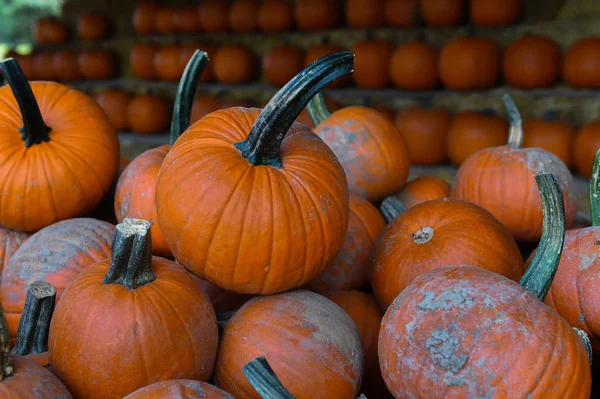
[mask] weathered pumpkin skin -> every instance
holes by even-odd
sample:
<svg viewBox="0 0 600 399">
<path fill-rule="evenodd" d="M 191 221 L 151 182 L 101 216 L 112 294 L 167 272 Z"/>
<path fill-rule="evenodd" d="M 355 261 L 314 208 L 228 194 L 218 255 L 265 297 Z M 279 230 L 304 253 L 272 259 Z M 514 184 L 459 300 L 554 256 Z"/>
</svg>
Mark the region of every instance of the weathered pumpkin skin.
<svg viewBox="0 0 600 399">
<path fill-rule="evenodd" d="M 408 182 L 402 191 L 396 195 L 408 209 L 421 203 L 437 199 L 448 198 L 451 186 L 446 181 L 434 176 L 421 176 Z"/>
<path fill-rule="evenodd" d="M 358 196 L 350 196 L 350 210 L 347 233 L 342 249 L 333 261 L 327 265 L 326 269 L 309 283 L 305 287 L 312 291 L 320 293 L 331 291 L 361 290 L 368 286 L 369 282 L 368 269 L 372 262 L 372 250 L 379 235 L 385 226 L 385 222 L 379 211 L 368 201 Z"/>
<path fill-rule="evenodd" d="M 44 367 L 26 357 L 15 355 L 11 355 L 12 363 L 14 370 L 14 374 L 0 381 L 0 396 L 4 399 L 72 399 L 73 397 L 69 392 L 66 387 L 54 374 Z"/>
<path fill-rule="evenodd" d="M 123 399 L 162 399 L 166 398 L 171 399 L 235 399 L 230 394 L 214 386 L 204 382 L 191 380 L 177 379 L 154 383 L 138 390 L 124 397 Z"/>
<path fill-rule="evenodd" d="M 26 147 L 18 129 L 24 125 L 18 105 L 8 84 L 0 89 L 0 134 L 2 138 L 0 150 L 4 160 L 0 168 L 0 184 L 3 188 L 0 198 L 0 225 L 18 231 L 34 232 L 55 222 L 88 214 L 94 209 L 109 190 L 116 175 L 119 161 L 119 142 L 115 131 L 102 109 L 89 96 L 54 82 L 31 82 L 31 87 L 45 122 L 53 130 L 49 133 L 50 141 Z"/>
<path fill-rule="evenodd" d="M 369 108 L 360 106 L 352 106 L 343 108 L 333 113 L 324 121 L 317 126 L 314 130 L 332 149 L 344 168 L 351 194 L 363 197 L 373 202 L 377 202 L 388 196 L 398 192 L 404 187 L 410 168 L 408 152 L 404 139 L 392 122 L 379 113 Z"/>
<path fill-rule="evenodd" d="M 0 274 L 5 266 L 8 262 L 8 261 L 17 250 L 31 235 L 27 233 L 14 231 L 0 226 Z M 1 273 L 0 275 L 0 283 L 1 281 Z"/>
<path fill-rule="evenodd" d="M 472 266 L 440 268 L 420 276 L 397 297 L 384 316 L 379 337 L 379 355 L 383 377 L 390 391 L 398 398 L 484 397 L 491 398 L 589 398 L 591 389 L 591 372 L 584 346 L 569 324 L 554 311 L 516 283 L 500 275 Z"/>
<path fill-rule="evenodd" d="M 371 271 L 371 284 L 377 299 L 383 309 L 387 309 L 394 299 L 416 278 L 426 272 L 446 266 L 460 264 L 471 264 L 505 276 L 513 280 L 519 280 L 523 274 L 523 260 L 516 242 L 504 226 L 488 212 L 476 205 L 468 202 L 451 199 L 439 199 L 419 204 L 405 211 L 388 224 L 381 234 L 375 247 L 374 262 Z M 419 242 L 419 234 L 428 228 L 433 230 L 428 241 L 423 240 Z"/>
<path fill-rule="evenodd" d="M 160 168 L 171 146 L 167 144 L 146 151 L 134 159 L 125 169 L 118 181 L 115 196 L 114 206 L 117 219 L 120 224 L 125 217 L 147 220 L 152 223 L 151 232 L 153 254 L 167 258 L 172 258 L 172 254 L 157 222 L 155 199 L 156 183 Z"/>
<path fill-rule="evenodd" d="M 89 218 L 77 218 L 56 223 L 41 230 L 33 235 L 17 250 L 3 269 L 0 290 L 0 301 L 4 307 L 11 337 L 16 337 L 18 327 L 26 296 L 27 288 L 30 284 L 36 281 L 45 281 L 55 286 L 57 290 L 56 301 L 58 302 L 64 290 L 77 274 L 95 262 L 110 257 L 114 226 L 109 223 Z"/>
<path fill-rule="evenodd" d="M 229 392 L 237 399 L 261 399 L 242 373 L 243 365 L 260 356 L 265 356 L 284 387 L 297 399 L 355 399 L 358 395 L 363 373 L 363 352 L 358 331 L 352 320 L 342 309 L 321 295 L 309 291 L 297 290 L 280 294 L 254 298 L 237 311 L 225 327 L 220 344 L 214 377 L 216 385 Z"/>
<path fill-rule="evenodd" d="M 51 321 L 49 339 L 50 363 L 53 371 L 67 386 L 76 398 L 96 399 L 118 399 L 154 382 L 180 378 L 207 381 L 212 373 L 217 349 L 218 333 L 215 313 L 205 292 L 193 277 L 174 262 L 158 257 L 153 257 L 151 266 L 156 279 L 131 291 L 119 284 L 106 284 L 102 282 L 111 262 L 110 258 L 94 264 L 82 271 L 70 284 L 57 304 Z"/>
<path fill-rule="evenodd" d="M 176 142 L 169 152 L 160 170 L 156 192 L 156 205 L 159 225 L 177 261 L 197 276 L 230 291 L 251 294 L 266 294 L 279 292 L 302 286 L 320 273 L 342 248 L 348 222 L 349 196 L 343 169 L 333 153 L 321 139 L 301 123 L 294 123 L 283 140 L 280 152 L 282 168 L 251 165 L 233 145 L 245 139 L 259 114 L 260 109 L 230 108 L 211 113 L 190 127 Z"/>
</svg>

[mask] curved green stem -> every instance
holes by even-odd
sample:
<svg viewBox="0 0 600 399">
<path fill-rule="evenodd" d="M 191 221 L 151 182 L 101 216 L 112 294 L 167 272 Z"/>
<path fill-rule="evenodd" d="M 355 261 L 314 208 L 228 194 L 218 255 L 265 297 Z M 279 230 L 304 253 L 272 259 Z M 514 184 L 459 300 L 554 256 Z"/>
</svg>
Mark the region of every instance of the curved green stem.
<svg viewBox="0 0 600 399">
<path fill-rule="evenodd" d="M 543 218 L 543 229 L 539 246 L 533 259 L 529 267 L 519 283 L 523 287 L 535 295 L 540 301 L 544 301 L 556 273 L 561 256 L 564 242 L 565 232 L 565 220 L 564 203 L 561 189 L 556 179 L 553 174 L 538 173 L 535 177 L 540 193 L 542 202 Z"/>
<path fill-rule="evenodd" d="M 21 134 L 21 139 L 24 141 L 27 148 L 33 145 L 50 141 L 49 133 L 52 129 L 46 125 L 44 121 L 35 97 L 31 88 L 17 61 L 13 58 L 9 58 L 0 62 L 0 67 L 9 85 L 18 104 L 24 124 L 19 130 Z"/>
<path fill-rule="evenodd" d="M 12 376 L 14 372 L 10 352 L 10 336 L 9 332 L 8 325 L 2 305 L 0 303 L 0 380 L 1 382 L 4 378 Z"/>
<path fill-rule="evenodd" d="M 148 221 L 139 219 L 125 218 L 122 223 L 116 226 L 115 233 L 112 245 L 112 262 L 107 273 L 104 277 L 103 284 L 119 284 L 125 286 L 128 290 L 133 290 L 156 279 L 152 269 L 152 247 L 150 227 L 152 225 Z"/>
<path fill-rule="evenodd" d="M 263 399 L 296 399 L 293 395 L 286 390 L 277 377 L 264 356 L 252 360 L 243 367 L 243 373 L 250 383 Z"/>
<path fill-rule="evenodd" d="M 11 352 L 19 355 L 40 354 L 48 351 L 48 336 L 51 318 L 54 310 L 56 295 L 56 288 L 47 282 L 37 281 L 30 285 L 27 294 L 24 307 L 19 324 L 15 347 Z"/>
<path fill-rule="evenodd" d="M 170 145 L 172 146 L 179 137 L 189 126 L 193 100 L 200 77 L 208 65 L 209 59 L 207 53 L 197 49 L 190 59 L 184 71 L 181 79 L 179 83 L 175 99 L 173 112 L 170 131 Z"/>
<path fill-rule="evenodd" d="M 506 92 L 503 96 L 503 100 L 508 114 L 510 126 L 509 133 L 508 146 L 516 148 L 521 148 L 523 144 L 523 132 L 521 115 L 515 102 L 511 95 Z"/>
<path fill-rule="evenodd" d="M 407 209 L 406 205 L 398 198 L 394 196 L 389 196 L 383 200 L 380 206 L 380 210 L 386 222 L 389 223 L 401 214 Z"/>
<path fill-rule="evenodd" d="M 323 94 L 319 92 L 311 100 L 306 107 L 306 109 L 314 125 L 317 126 L 331 116 L 331 112 L 328 110 Z"/>
<path fill-rule="evenodd" d="M 593 359 L 593 350 L 591 342 L 589 337 L 587 333 L 584 331 L 576 327 L 573 327 L 573 329 L 576 333 L 583 344 L 587 354 L 590 366 L 592 365 Z"/>
<path fill-rule="evenodd" d="M 592 169 L 592 173 L 589 180 L 589 191 L 590 211 L 592 222 L 592 226 L 600 226 L 600 148 L 596 153 L 593 164 Z"/>
<path fill-rule="evenodd" d="M 282 166 L 279 156 L 279 152 L 281 144 L 290 127 L 307 104 L 324 86 L 342 76 L 353 72 L 354 58 L 354 53 L 345 51 L 331 54 L 316 61 L 290 80 L 269 102 L 261 112 L 245 140 L 234 145 L 252 165 L 268 165 L 276 167 Z"/>
</svg>

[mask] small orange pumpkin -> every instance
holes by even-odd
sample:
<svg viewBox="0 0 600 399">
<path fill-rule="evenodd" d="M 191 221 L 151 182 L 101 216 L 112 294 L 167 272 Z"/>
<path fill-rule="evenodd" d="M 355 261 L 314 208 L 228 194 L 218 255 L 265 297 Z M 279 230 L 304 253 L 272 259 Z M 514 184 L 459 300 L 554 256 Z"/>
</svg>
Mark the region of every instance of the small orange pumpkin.
<svg viewBox="0 0 600 399">
<path fill-rule="evenodd" d="M 395 28 L 406 29 L 415 27 L 418 19 L 419 5 L 419 0 L 385 0 L 384 17 L 387 25 Z"/>
<path fill-rule="evenodd" d="M 470 90 L 487 89 L 493 87 L 498 79 L 500 67 L 500 54 L 496 43 L 488 38 L 467 36 L 460 36 L 448 42 L 443 48 L 439 60 L 439 68 L 440 78 L 443 84 L 448 88 L 452 90 Z"/>
<path fill-rule="evenodd" d="M 94 97 L 99 106 L 103 109 L 114 128 L 120 132 L 127 131 L 129 127 L 127 111 L 128 109 L 130 98 L 126 92 L 116 89 L 109 89 Z"/>
<path fill-rule="evenodd" d="M 303 69 L 304 52 L 298 47 L 287 45 L 276 47 L 272 49 L 263 57 L 262 66 L 263 75 L 269 84 L 276 87 L 280 87 L 284 85 L 298 73 Z"/>
<path fill-rule="evenodd" d="M 24 75 L 30 81 L 37 80 L 41 80 L 37 77 L 36 72 L 35 67 L 34 67 L 35 53 L 29 53 L 31 54 L 22 55 L 18 54 L 13 57 L 19 64 L 21 68 Z M 54 68 L 48 68 L 52 70 Z M 6 58 L 11 58 L 7 56 Z"/>
<path fill-rule="evenodd" d="M 188 6 L 186 7 L 179 7 L 174 9 L 172 13 L 172 21 L 174 29 L 177 32 L 190 34 L 199 32 L 201 28 L 198 19 L 196 8 L 192 6 Z"/>
<path fill-rule="evenodd" d="M 438 66 L 438 52 L 434 47 L 424 42 L 416 41 L 410 41 L 395 49 L 391 58 L 390 73 L 392 82 L 399 88 L 409 90 L 431 90 L 437 87 L 439 81 Z"/>
<path fill-rule="evenodd" d="M 167 81 L 179 81 L 183 70 L 181 67 L 181 56 L 182 46 L 174 44 L 176 45 L 171 45 L 163 46 L 155 53 L 153 61 L 154 65 L 154 69 L 159 79 Z"/>
<path fill-rule="evenodd" d="M 64 23 L 53 17 L 45 17 L 37 20 L 33 26 L 33 35 L 35 43 L 39 45 L 43 45 L 58 44 L 66 42 L 69 38 L 70 34 L 69 30 Z"/>
<path fill-rule="evenodd" d="M 55 76 L 55 72 L 53 68 L 53 53 L 48 51 L 41 51 L 39 52 L 33 53 L 33 74 L 36 80 L 47 81 L 54 80 Z"/>
<path fill-rule="evenodd" d="M 203 0 L 198 9 L 198 16 L 201 28 L 205 31 L 210 33 L 227 32 L 229 25 L 229 11 L 228 4 L 221 0 Z"/>
<path fill-rule="evenodd" d="M 54 78 L 59 81 L 68 82 L 76 81 L 81 78 L 81 75 L 78 64 L 78 53 L 72 50 L 63 49 L 55 52 L 52 57 L 52 65 L 50 69 L 52 69 L 54 73 Z"/>
<path fill-rule="evenodd" d="M 335 28 L 339 23 L 341 18 L 340 7 L 337 0 L 324 1 L 320 0 L 297 0 L 295 6 L 295 16 L 296 24 L 300 30 L 311 31 L 325 30 Z"/>
<path fill-rule="evenodd" d="M 542 88 L 552 86 L 557 80 L 559 76 L 561 59 L 560 50 L 556 42 L 546 36 L 538 35 L 527 35 L 511 42 L 505 50 L 503 57 L 503 73 L 506 80 L 509 84 L 517 88 L 528 89 Z"/>
<path fill-rule="evenodd" d="M 221 109 L 221 104 L 218 99 L 212 96 L 197 96 L 194 100 L 192 106 L 190 120 L 190 124 L 192 124 L 204 117 L 206 115 L 217 110 Z"/>
<path fill-rule="evenodd" d="M 110 50 L 104 49 L 96 49 L 94 50 L 82 50 L 78 55 L 78 64 L 81 75 L 85 78 L 90 79 L 110 79 L 117 75 L 117 67 L 115 55 Z"/>
<path fill-rule="evenodd" d="M 374 40 L 370 41 L 360 41 L 354 44 L 352 50 L 355 54 L 356 58 L 355 63 L 355 70 L 353 76 L 354 81 L 357 87 L 373 89 L 383 88 L 389 85 L 390 81 L 390 63 L 394 49 L 393 45 L 389 41 L 383 40 Z"/>
<path fill-rule="evenodd" d="M 578 40 L 570 46 L 564 56 L 562 67 L 562 79 L 570 86 L 576 88 L 586 88 L 591 89 L 600 88 L 600 37 L 589 37 Z"/>
<path fill-rule="evenodd" d="M 270 33 L 273 32 L 282 32 L 291 30 L 294 25 L 294 10 L 291 4 L 285 0 L 264 0 L 260 6 L 258 13 L 258 26 L 261 31 Z"/>
<path fill-rule="evenodd" d="M 575 138 L 575 130 L 567 121 L 536 119 L 529 119 L 523 123 L 523 148 L 534 147 L 541 148 L 552 153 L 558 157 L 567 167 L 571 167 L 573 163 L 573 150 Z"/>
<path fill-rule="evenodd" d="M 175 7 L 160 7 L 156 12 L 154 22 L 155 27 L 154 28 L 155 31 L 160 34 L 170 34 L 175 32 L 176 28 L 174 25 L 174 15 L 176 11 Z"/>
<path fill-rule="evenodd" d="M 384 23 L 384 0 L 346 0 L 345 10 L 346 22 L 349 27 L 354 28 L 376 28 L 381 27 Z"/>
<path fill-rule="evenodd" d="M 216 52 L 213 63 L 213 71 L 218 81 L 229 84 L 239 84 L 246 83 L 252 80 L 255 76 L 256 66 L 255 68 L 256 61 L 255 56 L 248 48 L 238 45 L 228 45 L 220 47 Z"/>
<path fill-rule="evenodd" d="M 408 182 L 402 191 L 396 195 L 396 196 L 406 208 L 411 208 L 421 203 L 438 199 L 442 199 L 448 197 L 450 192 L 450 184 L 440 178 L 433 176 L 421 176 Z"/>
<path fill-rule="evenodd" d="M 136 77 L 146 80 L 152 80 L 157 78 L 157 74 L 154 65 L 154 57 L 158 50 L 157 46 L 147 43 L 139 43 L 134 45 L 129 54 L 129 63 L 133 73 Z"/>
<path fill-rule="evenodd" d="M 578 173 L 586 178 L 591 176 L 593 162 L 596 151 L 600 148 L 600 122 L 592 122 L 582 126 L 576 135 L 573 150 L 573 156 L 575 167 Z"/>
<path fill-rule="evenodd" d="M 147 94 L 134 96 L 129 103 L 127 111 L 128 119 L 128 124 L 130 128 L 134 133 L 142 135 L 163 133 L 167 131 L 169 124 L 171 114 L 169 104 L 165 99 L 157 95 Z"/>
<path fill-rule="evenodd" d="M 77 32 L 80 39 L 88 41 L 96 41 L 104 39 L 108 37 L 110 27 L 107 18 L 97 13 L 87 13 L 79 16 L 77 20 Z"/>
<path fill-rule="evenodd" d="M 465 12 L 465 0 L 420 0 L 420 10 L 421 16 L 426 25 L 435 28 L 439 28 L 455 26 L 459 24 Z"/>
<path fill-rule="evenodd" d="M 134 29 L 137 34 L 150 34 L 155 32 L 155 21 L 157 14 L 161 7 L 152 1 L 140 1 L 136 6 L 132 18 L 132 22 Z"/>
<path fill-rule="evenodd" d="M 491 27 L 506 26 L 516 23 L 520 13 L 522 5 L 522 0 L 470 0 L 470 13 L 471 21 L 474 25 L 479 26 Z"/>
<path fill-rule="evenodd" d="M 251 32 L 256 31 L 257 27 L 259 7 L 259 3 L 258 0 L 235 0 L 231 5 L 229 12 L 229 27 L 235 32 Z"/>
</svg>

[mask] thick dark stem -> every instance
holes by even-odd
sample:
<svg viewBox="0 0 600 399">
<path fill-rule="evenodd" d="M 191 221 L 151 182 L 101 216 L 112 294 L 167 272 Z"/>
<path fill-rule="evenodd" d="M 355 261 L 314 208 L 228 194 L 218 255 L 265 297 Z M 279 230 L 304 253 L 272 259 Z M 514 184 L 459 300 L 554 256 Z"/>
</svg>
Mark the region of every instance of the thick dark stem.
<svg viewBox="0 0 600 399">
<path fill-rule="evenodd" d="M 48 336 L 51 318 L 54 310 L 56 294 L 56 288 L 47 282 L 37 281 L 30 285 L 27 294 L 24 307 L 19 324 L 15 347 L 13 348 L 12 353 L 24 356 L 31 354 L 40 354 L 48 351 Z"/>
<path fill-rule="evenodd" d="M 321 58 L 306 68 L 288 82 L 269 102 L 264 108 L 255 122 L 246 139 L 234 145 L 252 165 L 268 165 L 278 167 L 282 166 L 279 156 L 280 146 L 290 127 L 311 99 L 326 85 L 340 77 L 353 72 L 354 56 L 353 52 L 337 52 Z"/>
<path fill-rule="evenodd" d="M 564 243 L 565 231 L 565 222 L 564 203 L 561 189 L 554 175 L 550 174 L 538 173 L 535 178 L 539 189 L 542 201 L 543 219 L 543 229 L 540 243 L 533 260 L 526 272 L 519 282 L 521 286 L 535 295 L 540 301 L 544 301 L 556 273 L 560 260 Z"/>
<path fill-rule="evenodd" d="M 10 336 L 7 322 L 2 305 L 0 303 L 0 380 L 1 382 L 4 378 L 12 376 L 13 374 L 12 360 L 10 356 Z"/>
<path fill-rule="evenodd" d="M 243 368 L 243 372 L 247 379 L 250 383 L 263 399 L 295 399 L 295 397 L 289 393 L 281 383 L 277 377 L 264 356 L 262 356 L 246 364 Z"/>
<path fill-rule="evenodd" d="M 17 61 L 13 58 L 9 58 L 0 62 L 0 67 L 18 103 L 24 124 L 19 130 L 27 148 L 35 144 L 50 141 L 49 134 L 51 130 L 45 123 L 31 88 Z"/>
<path fill-rule="evenodd" d="M 584 331 L 576 327 L 573 327 L 573 329 L 576 333 L 583 344 L 587 354 L 590 366 L 592 365 L 593 359 L 593 350 L 591 342 L 589 337 L 587 333 Z"/>
<path fill-rule="evenodd" d="M 327 119 L 331 114 L 327 107 L 323 94 L 319 92 L 311 100 L 306 107 L 306 109 L 314 125 L 317 126 Z"/>
<path fill-rule="evenodd" d="M 589 191 L 590 211 L 592 222 L 592 226 L 600 226 L 600 148 L 596 153 L 594 160 L 592 169 L 592 173 L 589 180 Z"/>
<path fill-rule="evenodd" d="M 521 148 L 523 143 L 523 134 L 522 121 L 520 113 L 511 95 L 506 92 L 503 96 L 503 100 L 508 114 L 510 126 L 509 133 L 508 146 L 516 148 Z"/>
<path fill-rule="evenodd" d="M 179 83 L 175 99 L 170 132 L 170 145 L 172 146 L 179 137 L 190 125 L 190 119 L 193 101 L 199 79 L 202 74 L 208 65 L 209 59 L 206 52 L 196 50 L 186 66 L 181 79 Z"/>
<path fill-rule="evenodd" d="M 386 197 L 382 202 L 380 206 L 380 210 L 386 222 L 389 223 L 394 219 L 404 212 L 407 208 L 405 204 L 398 198 L 394 196 Z"/>
<path fill-rule="evenodd" d="M 106 275 L 103 280 L 103 284 L 120 284 L 131 290 L 155 280 L 155 276 L 152 270 L 152 249 L 150 227 L 151 225 L 149 221 L 139 219 L 125 218 L 122 223 L 116 226 L 115 233 L 112 245 L 112 262 Z"/>
</svg>

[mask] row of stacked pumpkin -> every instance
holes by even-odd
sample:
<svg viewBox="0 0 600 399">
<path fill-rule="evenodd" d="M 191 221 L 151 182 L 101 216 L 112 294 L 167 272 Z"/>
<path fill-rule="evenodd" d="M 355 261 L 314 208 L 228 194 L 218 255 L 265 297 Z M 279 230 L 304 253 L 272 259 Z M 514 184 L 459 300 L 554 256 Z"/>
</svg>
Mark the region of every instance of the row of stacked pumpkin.
<svg viewBox="0 0 600 399">
<path fill-rule="evenodd" d="M 591 390 L 590 339 L 597 340 L 595 305 L 600 276 L 593 261 L 598 254 L 597 227 L 571 230 L 578 206 L 569 169 L 554 155 L 540 148 L 522 148 L 523 134 L 516 105 L 505 96 L 511 124 L 508 144 L 478 151 L 462 163 L 452 188 L 435 178 L 423 178 L 406 184 L 410 163 L 402 135 L 386 117 L 366 107 L 347 107 L 330 114 L 319 91 L 337 77 L 352 73 L 353 53 L 342 52 L 321 59 L 290 81 L 262 110 L 231 108 L 210 113 L 189 127 L 189 114 L 198 78 L 206 63 L 205 53 L 196 52 L 183 76 L 174 106 L 170 144 L 147 151 L 129 163 L 118 177 L 119 147 L 114 128 L 91 97 L 52 82 L 27 82 L 12 59 L 1 64 L 10 86 L 0 89 L 4 145 L 7 153 L 1 180 L 0 223 L 5 241 L 0 295 L 3 311 L 0 320 L 0 393 L 36 392 L 37 398 L 113 398 L 162 397 L 168 389 L 178 388 L 179 398 L 281 397 L 354 399 L 362 391 L 370 397 L 442 397 L 450 390 L 459 396 L 490 396 L 499 391 L 510 397 L 588 398 Z M 113 205 L 119 226 L 86 217 L 105 196 Z M 599 154 L 591 186 L 592 218 L 598 226 L 600 162 Z M 526 265 L 515 240 L 541 244 Z M 294 122 L 306 105 L 317 134 Z M 235 311 L 219 335 L 215 312 Z M 290 394 L 264 376 L 273 371 Z M 9 357 L 9 335 L 17 341 L 15 353 Z M 374 296 L 361 291 L 371 286 Z M 211 377 L 218 389 L 205 383 Z"/>
</svg>

